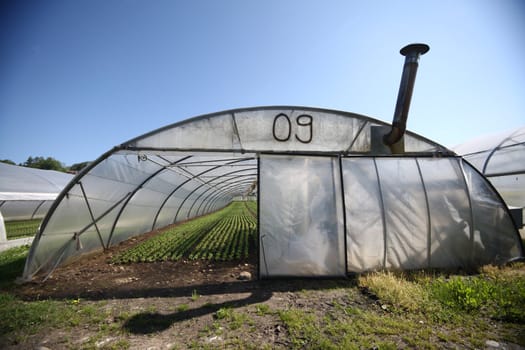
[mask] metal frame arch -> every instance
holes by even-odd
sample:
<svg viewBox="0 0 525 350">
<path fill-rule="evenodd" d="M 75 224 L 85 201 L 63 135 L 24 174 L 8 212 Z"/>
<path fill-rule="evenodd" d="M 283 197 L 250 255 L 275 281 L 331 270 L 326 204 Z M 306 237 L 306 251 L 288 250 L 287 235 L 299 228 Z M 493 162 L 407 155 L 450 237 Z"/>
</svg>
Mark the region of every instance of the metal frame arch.
<svg viewBox="0 0 525 350">
<path fill-rule="evenodd" d="M 496 152 L 501 149 L 500 147 L 508 140 L 510 136 L 503 140 L 496 146 L 491 150 L 487 156 L 487 157 L 484 162 L 481 171 L 482 174 L 486 174 L 486 171 L 488 164 L 492 157 L 495 153 Z"/>
<path fill-rule="evenodd" d="M 137 233 L 145 232 L 151 222 L 152 231 L 159 224 L 167 224 L 176 209 L 175 219 L 189 208 L 188 215 L 193 215 L 217 206 L 228 200 L 229 194 L 241 191 L 243 185 L 234 185 L 233 180 L 217 182 L 226 178 L 217 177 L 212 182 L 198 177 L 218 168 L 243 161 L 242 157 L 245 141 L 252 144 L 246 152 L 255 160 L 260 152 L 297 154 L 302 153 L 309 155 L 345 155 L 345 149 L 338 150 L 339 144 L 343 148 L 361 140 L 368 124 L 389 126 L 389 124 L 369 117 L 349 112 L 318 108 L 291 106 L 268 106 L 235 109 L 203 115 L 177 122 L 141 135 L 119 145 L 106 152 L 82 170 L 64 188 L 51 206 L 41 225 L 30 251 L 28 260 L 39 260 L 46 253 L 48 235 L 55 234 L 55 229 L 64 231 L 64 241 L 68 239 L 80 228 L 78 223 L 65 223 L 55 227 L 54 223 L 68 207 L 72 210 L 77 209 L 67 198 L 74 188 L 86 175 L 103 173 L 108 175 L 108 179 L 116 181 L 126 181 L 118 176 L 118 171 L 130 172 L 143 169 L 130 160 L 130 169 L 116 169 L 110 161 L 122 155 L 129 156 L 143 153 L 148 154 L 166 155 L 171 160 L 170 155 L 190 156 L 211 155 L 209 159 L 224 157 L 226 153 L 239 158 L 229 163 L 224 163 L 216 166 L 208 164 L 206 169 L 194 176 L 190 173 L 188 179 L 179 178 L 166 184 L 159 184 L 160 194 L 152 200 L 153 208 L 148 210 L 147 219 Z M 322 147 L 302 148 L 292 144 L 289 149 L 283 150 L 271 143 L 265 145 L 248 139 L 252 133 L 240 134 L 235 121 L 249 122 L 260 117 L 270 117 L 273 112 L 286 109 L 285 113 L 300 110 L 306 113 L 317 113 L 329 116 L 329 120 L 335 120 L 349 126 L 352 135 L 332 147 Z M 112 207 L 112 211 L 105 221 L 104 235 L 109 234 L 105 240 L 108 247 L 120 230 L 129 210 L 140 195 L 143 186 L 160 174 L 164 174 L 164 168 L 148 167 L 125 192 L 131 191 L 123 198 L 116 196 L 107 196 L 108 202 L 115 203 L 119 200 L 120 206 Z M 176 128 L 173 134 L 179 135 L 184 127 L 203 119 L 210 119 L 210 125 L 223 125 L 228 134 L 233 131 L 232 137 L 239 138 L 231 142 L 206 142 L 193 138 L 193 134 L 181 139 L 165 137 L 171 135 L 170 130 Z M 406 132 L 417 141 L 427 142 L 431 148 L 448 156 L 454 153 L 446 148 L 417 134 Z M 33 275 L 35 265 L 26 263 L 23 276 Z M 204 190 L 205 186 L 214 183 L 219 187 Z M 210 135 L 223 134 L 219 129 L 215 133 L 211 129 Z M 194 199 L 192 206 L 181 207 Z M 105 194 L 103 190 L 97 197 L 104 198 Z M 209 125 L 205 122 L 191 128 Z M 166 134 L 156 135 L 167 130 Z M 246 125 L 238 125 L 244 129 Z M 330 122 L 328 126 L 335 125 Z M 104 163 L 109 159 L 109 164 Z"/>
<path fill-rule="evenodd" d="M 511 221 L 515 228 L 516 228 L 516 224 L 511 214 L 510 210 L 503 199 L 503 198 L 492 183 L 484 176 L 482 172 L 465 159 L 461 157 L 458 157 L 459 166 L 463 175 L 463 179 L 465 182 L 467 195 L 468 195 L 471 214 L 472 216 L 472 229 L 471 233 L 473 236 L 474 227 L 475 223 L 474 216 L 471 194 L 473 188 L 472 184 L 468 181 L 467 176 L 465 169 L 466 165 L 483 180 L 486 185 L 490 188 L 493 193 L 499 200 L 500 204 L 503 204 L 502 207 Z M 525 256 L 525 244 L 521 238 L 519 231 L 515 229 L 514 232 L 517 236 L 517 241 L 519 245 L 521 257 Z"/>
<path fill-rule="evenodd" d="M 201 203 L 199 207 L 196 212 L 196 215 L 203 215 L 211 210 L 208 209 L 216 198 L 220 198 L 222 196 L 228 196 L 230 189 L 236 188 L 235 189 L 240 191 L 251 183 L 251 179 L 250 181 L 246 181 L 237 183 L 232 183 L 227 186 L 225 186 L 221 192 L 215 192 L 208 195 Z M 204 210 L 201 212 L 201 208 Z"/>
<path fill-rule="evenodd" d="M 143 188 L 144 185 L 161 173 L 168 170 L 168 167 L 172 166 L 178 163 L 187 159 L 192 158 L 191 154 L 190 156 L 182 157 L 182 158 L 163 166 L 159 164 L 160 168 L 153 173 L 139 184 L 132 193 L 128 197 L 123 204 L 120 209 L 112 225 L 108 239 L 106 243 L 106 247 L 110 248 L 109 247 L 116 227 L 119 220 L 127 205 L 138 191 Z"/>
<path fill-rule="evenodd" d="M 488 176 L 486 175 L 488 164 L 494 154 L 498 151 L 505 148 L 510 147 L 516 146 L 525 143 L 519 143 L 507 146 L 502 147 L 502 145 L 506 143 L 508 140 L 512 139 L 513 136 L 521 132 L 521 129 L 518 129 L 510 134 L 506 137 L 491 150 L 484 162 L 481 172 L 483 175 Z"/>
<path fill-rule="evenodd" d="M 191 212 L 198 200 L 207 192 L 211 190 L 215 189 L 215 192 L 212 193 L 222 192 L 220 191 L 222 191 L 224 187 L 218 188 L 220 187 L 215 187 L 224 184 L 224 183 L 231 184 L 231 183 L 226 181 L 232 180 L 232 178 L 230 178 L 212 187 L 210 187 L 201 193 L 194 201 L 188 212 L 188 216 L 191 217 Z M 207 197 L 201 202 L 202 203 L 199 205 L 199 209 L 200 207 Z M 244 176 L 252 176 L 254 175 L 248 174 Z M 198 214 L 198 209 L 197 211 L 197 216 Z M 239 182 L 235 182 L 233 183 L 237 183 Z"/>
<path fill-rule="evenodd" d="M 202 175 L 221 167 L 225 165 L 234 164 L 243 161 L 247 159 L 253 159 L 251 158 L 242 158 L 235 160 L 222 165 L 218 165 L 211 168 L 205 170 L 197 174 L 178 185 L 165 199 L 161 205 L 160 205 L 158 210 L 153 221 L 152 228 L 151 230 L 154 230 L 159 216 L 164 207 L 168 201 L 182 186 L 196 178 L 200 177 Z"/>
<path fill-rule="evenodd" d="M 113 154 L 119 151 L 121 148 L 117 146 L 106 152 L 85 167 L 63 188 L 49 209 L 42 222 L 35 236 L 32 244 L 29 250 L 27 259 L 24 266 L 23 277 L 25 279 L 30 280 L 33 275 L 39 271 L 35 272 L 28 277 L 28 271 L 33 257 L 39 245 L 43 233 L 49 221 L 64 198 L 68 196 L 70 190 L 86 175 L 94 168 Z"/>
<path fill-rule="evenodd" d="M 222 174 L 198 186 L 189 193 L 180 204 L 174 218 L 173 223 L 175 223 L 178 215 L 183 205 L 186 201 L 195 191 L 199 189 L 203 186 L 205 185 L 209 185 L 210 182 L 214 181 L 219 178 L 229 175 L 241 172 L 251 170 L 255 170 L 252 168 L 244 168 L 246 169 L 236 170 L 228 173 Z M 242 176 L 240 174 L 240 176 L 236 176 L 235 178 L 240 177 Z"/>
<path fill-rule="evenodd" d="M 339 110 L 313 107 L 284 105 L 271 105 L 269 106 L 263 106 L 243 108 L 225 110 L 221 111 L 197 116 L 162 127 L 131 139 L 119 145 L 117 149 L 134 150 L 147 149 L 143 147 L 136 147 L 134 144 L 156 134 L 175 128 L 203 120 L 218 117 L 228 117 L 232 122 L 233 129 L 233 120 L 231 116 L 239 113 L 250 112 L 274 110 L 301 110 L 314 113 L 336 114 L 343 117 L 359 120 L 368 123 L 375 124 L 381 126 L 391 126 L 390 124 L 383 121 L 360 114 Z M 406 129 L 405 134 L 419 140 L 433 145 L 449 155 L 456 155 L 453 151 L 438 143 Z M 173 150 L 182 150 L 182 148 L 177 148 L 164 147 L 155 149 L 164 151 Z M 242 153 L 243 151 L 250 152 L 253 151 L 243 150 L 239 148 L 231 151 Z M 360 133 L 358 133 L 354 139 L 350 141 L 350 145 L 358 138 Z M 217 150 L 220 152 L 228 152 L 228 150 Z M 241 145 L 243 140 L 238 134 Z M 188 152 L 192 149 L 186 149 Z"/>
<path fill-rule="evenodd" d="M 229 195 L 233 192 L 237 191 L 240 188 L 233 188 L 229 190 L 224 194 L 224 197 L 218 196 L 211 200 L 209 206 L 211 211 L 211 208 L 215 209 L 215 205 L 217 201 L 218 200 L 223 198 Z M 233 195 L 232 196 L 233 198 Z M 231 200 L 230 201 L 231 203 Z"/>
<path fill-rule="evenodd" d="M 380 120 L 362 115 L 345 111 L 330 109 L 301 106 L 283 105 L 272 105 L 270 106 L 260 106 L 227 110 L 201 115 L 164 126 L 131 139 L 118 145 L 107 151 L 80 171 L 71 181 L 68 185 L 65 186 L 50 208 L 41 225 L 40 229 L 35 238 L 35 244 L 31 247 L 37 246 L 41 232 L 44 232 L 49 220 L 63 199 L 75 184 L 84 176 L 89 173 L 92 169 L 118 151 L 127 150 L 137 151 L 141 149 L 133 146 L 133 143 L 144 139 L 166 130 L 186 125 L 203 119 L 248 112 L 285 109 L 290 110 L 296 110 L 298 109 L 306 111 L 340 115 L 348 118 L 357 119 L 366 123 L 388 126 L 389 124 Z M 407 131 L 408 135 L 437 146 L 453 154 L 455 153 L 441 145 L 418 134 Z M 170 149 L 161 147 L 155 149 L 159 151 L 165 151 Z"/>
<path fill-rule="evenodd" d="M 210 199 L 209 204 L 207 204 L 208 207 L 212 207 L 215 203 L 215 202 L 221 198 L 231 195 L 231 193 L 237 191 L 238 194 L 238 191 L 242 190 L 242 187 L 238 186 L 237 187 L 233 187 L 229 189 L 224 193 L 220 193 L 215 195 L 213 199 Z"/>
<path fill-rule="evenodd" d="M 31 220 L 35 219 L 34 218 L 34 217 L 38 211 L 46 201 L 47 200 L 42 200 L 36 207 L 31 215 Z"/>
<path fill-rule="evenodd" d="M 197 207 L 196 215 L 199 216 L 200 210 L 205 202 L 206 203 L 207 203 L 209 198 L 219 194 L 221 193 L 220 191 L 216 191 L 207 195 L 201 202 L 198 208 Z M 224 190 L 232 185 L 238 185 L 242 184 L 243 186 L 249 184 L 253 183 L 253 180 L 244 180 L 246 181 L 229 183 L 229 184 L 221 188 L 221 190 Z M 207 204 L 203 207 L 206 208 Z M 202 212 L 205 213 L 205 211 Z"/>
</svg>

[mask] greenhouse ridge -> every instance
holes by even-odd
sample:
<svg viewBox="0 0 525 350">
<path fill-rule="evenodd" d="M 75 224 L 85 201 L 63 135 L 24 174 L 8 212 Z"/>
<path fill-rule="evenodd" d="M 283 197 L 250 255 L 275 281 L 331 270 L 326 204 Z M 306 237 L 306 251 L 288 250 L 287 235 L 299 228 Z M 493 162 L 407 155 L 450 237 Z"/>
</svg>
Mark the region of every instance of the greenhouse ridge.
<svg viewBox="0 0 525 350">
<path fill-rule="evenodd" d="M 225 206 L 236 198 L 255 196 L 259 203 L 259 277 L 286 276 L 343 276 L 348 273 L 381 268 L 400 269 L 435 267 L 475 266 L 486 263 L 501 263 L 524 256 L 521 242 L 506 207 L 487 180 L 466 162 L 444 147 L 409 131 L 403 136 L 403 153 L 394 155 L 376 143 L 390 126 L 374 119 L 352 113 L 307 107 L 277 106 L 233 110 L 206 115 L 164 127 L 128 141 L 104 154 L 74 178 L 64 189 L 49 211 L 31 248 L 23 276 L 27 281 L 39 273 L 47 274 L 70 258 L 98 249 L 105 249 L 130 237 L 211 212 Z"/>
</svg>

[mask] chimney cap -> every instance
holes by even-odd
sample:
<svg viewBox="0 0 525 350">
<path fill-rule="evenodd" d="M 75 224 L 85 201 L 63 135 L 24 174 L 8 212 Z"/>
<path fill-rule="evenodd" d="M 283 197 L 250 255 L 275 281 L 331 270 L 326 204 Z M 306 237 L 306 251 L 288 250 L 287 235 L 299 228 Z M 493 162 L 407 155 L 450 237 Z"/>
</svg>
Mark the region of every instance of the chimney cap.
<svg viewBox="0 0 525 350">
<path fill-rule="evenodd" d="M 412 53 L 418 53 L 422 55 L 428 52 L 430 48 L 427 44 L 421 43 L 414 43 L 406 46 L 401 49 L 400 52 L 401 55 L 406 56 Z"/>
</svg>

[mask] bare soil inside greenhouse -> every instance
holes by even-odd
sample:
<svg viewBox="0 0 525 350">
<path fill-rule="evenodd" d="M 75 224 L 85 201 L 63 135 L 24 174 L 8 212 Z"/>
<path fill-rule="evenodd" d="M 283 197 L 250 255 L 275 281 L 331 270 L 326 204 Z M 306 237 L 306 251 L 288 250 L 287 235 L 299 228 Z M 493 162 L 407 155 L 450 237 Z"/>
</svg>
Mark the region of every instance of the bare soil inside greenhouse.
<svg viewBox="0 0 525 350">
<path fill-rule="evenodd" d="M 34 300 L 35 298 L 44 299 L 82 298 L 87 299 L 129 298 L 163 296 L 169 296 L 189 292 L 204 292 L 204 289 L 216 288 L 241 281 L 241 273 L 249 271 L 252 280 L 257 278 L 256 256 L 236 261 L 215 262 L 211 261 L 182 259 L 178 261 L 167 261 L 147 263 L 113 264 L 111 259 L 116 255 L 127 250 L 159 233 L 153 232 L 145 235 L 128 240 L 103 252 L 97 252 L 60 267 L 44 280 L 45 276 L 38 276 L 31 282 L 17 287 L 17 294 L 24 299 Z"/>
</svg>

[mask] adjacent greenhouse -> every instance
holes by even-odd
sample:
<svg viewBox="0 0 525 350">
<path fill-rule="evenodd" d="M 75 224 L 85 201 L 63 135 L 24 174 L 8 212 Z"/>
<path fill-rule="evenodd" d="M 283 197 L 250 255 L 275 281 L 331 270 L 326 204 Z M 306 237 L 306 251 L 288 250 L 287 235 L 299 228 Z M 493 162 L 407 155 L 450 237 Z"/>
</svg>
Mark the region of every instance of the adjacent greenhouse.
<svg viewBox="0 0 525 350">
<path fill-rule="evenodd" d="M 23 276 L 28 281 L 37 273 L 50 273 L 54 268 L 76 256 L 99 249 L 105 249 L 130 237 L 214 211 L 239 198 L 256 195 L 258 202 L 259 276 L 344 276 L 348 273 L 379 269 L 411 269 L 441 267 L 476 266 L 489 263 L 503 263 L 523 257 L 523 246 L 507 208 L 494 188 L 475 168 L 446 148 L 408 131 L 400 142 L 402 151 L 392 152 L 382 145 L 381 138 L 390 127 L 383 122 L 352 113 L 301 107 L 267 107 L 226 111 L 186 120 L 143 135 L 114 148 L 89 165 L 66 186 L 50 209 L 31 248 Z"/>
<path fill-rule="evenodd" d="M 3 216 L 6 221 L 19 220 L 40 219 L 44 217 L 53 202 L 65 186 L 70 182 L 73 177 L 72 175 L 56 171 L 36 169 L 25 167 L 0 163 L 0 210 Z"/>
<path fill-rule="evenodd" d="M 483 136 L 472 140 L 458 146 L 454 150 L 466 159 L 488 178 L 501 194 L 509 206 L 525 208 L 525 126 L 506 132 Z"/>
</svg>

